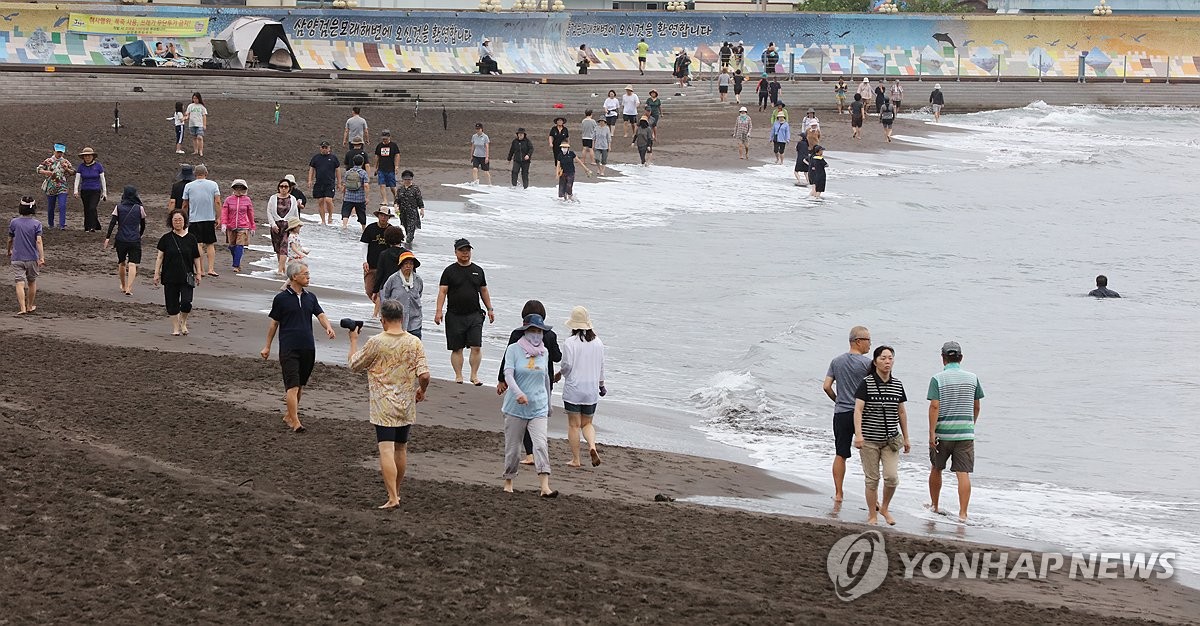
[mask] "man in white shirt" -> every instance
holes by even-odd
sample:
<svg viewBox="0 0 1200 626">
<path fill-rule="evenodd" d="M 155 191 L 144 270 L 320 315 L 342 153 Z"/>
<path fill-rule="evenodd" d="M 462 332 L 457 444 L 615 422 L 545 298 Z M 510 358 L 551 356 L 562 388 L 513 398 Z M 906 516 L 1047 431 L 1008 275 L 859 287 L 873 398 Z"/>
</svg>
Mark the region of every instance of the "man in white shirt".
<svg viewBox="0 0 1200 626">
<path fill-rule="evenodd" d="M 627 137 L 631 134 L 636 134 L 636 127 L 640 102 L 639 98 L 634 92 L 632 85 L 625 85 L 625 92 L 621 97 L 623 121 L 623 137 Z"/>
</svg>

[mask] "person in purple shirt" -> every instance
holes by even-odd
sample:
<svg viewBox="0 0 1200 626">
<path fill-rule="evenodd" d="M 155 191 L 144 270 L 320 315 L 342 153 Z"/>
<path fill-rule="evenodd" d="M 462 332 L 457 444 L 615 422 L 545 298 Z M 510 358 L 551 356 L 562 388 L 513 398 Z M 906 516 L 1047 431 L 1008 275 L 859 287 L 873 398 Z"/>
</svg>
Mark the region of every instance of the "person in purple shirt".
<svg viewBox="0 0 1200 626">
<path fill-rule="evenodd" d="M 84 211 L 84 232 L 97 232 L 102 228 L 98 216 L 98 207 L 100 202 L 107 199 L 107 188 L 104 167 L 97 161 L 94 149 L 86 146 L 79 154 L 82 162 L 76 169 L 74 181 L 74 196 L 81 199 Z"/>
<path fill-rule="evenodd" d="M 10 221 L 7 254 L 10 258 L 14 278 L 20 316 L 36 310 L 36 283 L 39 268 L 45 266 L 45 258 L 42 234 L 42 227 L 38 219 L 34 217 L 35 209 L 35 202 L 31 196 L 24 196 L 19 207 L 19 216 Z"/>
</svg>

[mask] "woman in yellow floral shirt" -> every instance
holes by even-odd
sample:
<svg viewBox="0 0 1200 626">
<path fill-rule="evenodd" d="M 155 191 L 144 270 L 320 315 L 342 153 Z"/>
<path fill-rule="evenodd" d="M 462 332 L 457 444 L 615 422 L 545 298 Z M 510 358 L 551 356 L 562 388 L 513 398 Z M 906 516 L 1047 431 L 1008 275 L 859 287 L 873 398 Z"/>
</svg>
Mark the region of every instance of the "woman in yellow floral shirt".
<svg viewBox="0 0 1200 626">
<path fill-rule="evenodd" d="M 389 509 L 399 507 L 398 487 L 405 474 L 409 431 L 416 418 L 416 403 L 424 400 L 430 377 L 422 341 L 404 330 L 404 314 L 402 305 L 397 300 L 385 300 L 380 305 L 380 314 L 383 332 L 372 337 L 358 350 L 358 328 L 350 331 L 349 365 L 352 371 L 368 373 L 370 393 L 370 421 L 375 427 L 380 457 L 380 465 L 388 495 L 388 501 L 378 508 Z"/>
</svg>

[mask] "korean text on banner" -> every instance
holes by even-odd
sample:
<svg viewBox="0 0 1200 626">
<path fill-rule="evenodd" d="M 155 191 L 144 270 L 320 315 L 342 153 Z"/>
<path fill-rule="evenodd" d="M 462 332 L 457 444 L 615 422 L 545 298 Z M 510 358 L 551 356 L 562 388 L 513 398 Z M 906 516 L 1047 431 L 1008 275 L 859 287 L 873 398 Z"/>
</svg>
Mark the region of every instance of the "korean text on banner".
<svg viewBox="0 0 1200 626">
<path fill-rule="evenodd" d="M 147 35 L 164 37 L 185 38 L 204 37 L 208 36 L 209 17 L 164 18 L 70 13 L 68 31 L 78 33 L 112 35 Z"/>
</svg>

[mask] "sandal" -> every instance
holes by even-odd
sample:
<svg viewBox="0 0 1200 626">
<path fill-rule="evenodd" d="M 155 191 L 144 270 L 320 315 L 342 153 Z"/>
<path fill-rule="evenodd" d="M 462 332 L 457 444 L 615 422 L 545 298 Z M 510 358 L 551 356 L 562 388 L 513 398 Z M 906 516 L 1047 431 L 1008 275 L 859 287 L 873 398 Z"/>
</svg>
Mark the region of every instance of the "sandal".
<svg viewBox="0 0 1200 626">
<path fill-rule="evenodd" d="M 215 272 L 209 272 L 208 271 L 207 276 L 213 277 L 217 277 L 221 276 L 217 273 Z"/>
<path fill-rule="evenodd" d="M 552 499 L 558 497 L 559 493 L 556 489 L 548 493 L 543 493 L 538 497 Z"/>
</svg>

